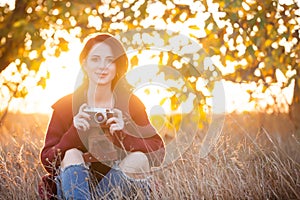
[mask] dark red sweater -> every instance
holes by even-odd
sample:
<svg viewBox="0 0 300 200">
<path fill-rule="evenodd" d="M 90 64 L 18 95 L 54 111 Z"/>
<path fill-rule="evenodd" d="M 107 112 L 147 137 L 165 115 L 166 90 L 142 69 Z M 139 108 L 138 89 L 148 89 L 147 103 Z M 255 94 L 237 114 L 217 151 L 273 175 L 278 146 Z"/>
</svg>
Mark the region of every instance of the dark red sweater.
<svg viewBox="0 0 300 200">
<path fill-rule="evenodd" d="M 45 143 L 41 153 L 41 160 L 45 168 L 50 174 L 55 175 L 56 170 L 60 164 L 60 162 L 63 158 L 65 153 L 68 149 L 77 148 L 84 152 L 88 152 L 79 135 L 79 134 L 73 124 L 73 115 L 77 114 L 78 110 L 73 112 L 74 106 L 73 95 L 71 94 L 60 99 L 52 106 L 53 110 L 53 113 L 50 121 L 45 139 Z M 145 153 L 149 153 L 151 163 L 157 163 L 154 165 L 158 165 L 163 161 L 165 152 L 164 149 L 164 143 L 161 137 L 157 133 L 150 123 L 143 104 L 135 95 L 130 95 L 127 101 L 123 101 L 117 97 L 115 107 L 121 110 L 125 115 L 127 112 L 135 123 L 134 129 L 142 131 L 151 136 L 146 138 L 141 138 L 133 136 L 129 131 L 133 129 L 124 127 L 124 129 L 113 136 L 115 144 L 125 147 L 126 151 L 141 151 Z M 92 163 L 91 168 L 104 175 L 111 169 L 109 167 L 99 162 L 97 163 Z M 123 141 L 119 141 L 121 137 Z"/>
</svg>

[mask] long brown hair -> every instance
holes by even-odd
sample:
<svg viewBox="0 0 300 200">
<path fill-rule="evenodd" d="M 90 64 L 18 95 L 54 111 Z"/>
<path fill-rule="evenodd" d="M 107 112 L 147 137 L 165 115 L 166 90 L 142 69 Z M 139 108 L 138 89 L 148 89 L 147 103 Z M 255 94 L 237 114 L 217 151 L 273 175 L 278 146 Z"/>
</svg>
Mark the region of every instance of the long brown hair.
<svg viewBox="0 0 300 200">
<path fill-rule="evenodd" d="M 83 66 L 86 58 L 93 47 L 95 45 L 99 43 L 103 42 L 110 46 L 115 57 L 115 60 L 117 72 L 115 77 L 112 82 L 112 89 L 113 89 L 120 78 L 127 72 L 128 68 L 128 60 L 126 52 L 123 46 L 120 41 L 110 34 L 106 33 L 98 33 L 100 34 L 93 35 L 89 37 L 82 50 L 80 54 L 79 59 L 81 66 Z M 87 79 L 86 74 L 85 75 L 84 79 Z M 84 80 L 85 83 L 89 80 Z M 83 69 L 84 73 L 86 72 Z"/>
</svg>

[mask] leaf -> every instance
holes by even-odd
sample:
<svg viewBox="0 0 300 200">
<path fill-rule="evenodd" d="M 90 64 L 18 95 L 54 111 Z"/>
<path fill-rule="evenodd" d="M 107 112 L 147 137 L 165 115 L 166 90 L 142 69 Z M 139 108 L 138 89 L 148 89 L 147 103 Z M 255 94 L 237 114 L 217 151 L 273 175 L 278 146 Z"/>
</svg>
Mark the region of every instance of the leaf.
<svg viewBox="0 0 300 200">
<path fill-rule="evenodd" d="M 26 87 L 22 87 L 20 90 L 18 87 L 18 91 L 15 93 L 14 97 L 17 98 L 24 98 L 28 93 L 28 91 Z"/>
<path fill-rule="evenodd" d="M 285 83 L 284 87 L 289 87 L 293 80 L 295 80 L 297 78 L 297 74 L 293 75 L 292 77 L 288 78 L 288 80 L 286 84 Z M 299 79 L 298 78 L 298 80 L 299 80 Z"/>
<path fill-rule="evenodd" d="M 264 84 L 262 89 L 262 93 L 265 93 L 268 88 L 266 84 Z"/>
<path fill-rule="evenodd" d="M 61 50 L 64 51 L 68 51 L 69 49 L 68 45 L 69 43 L 63 38 L 59 38 L 59 43 L 60 41 L 59 45 Z"/>
<path fill-rule="evenodd" d="M 131 61 L 131 66 L 133 67 L 138 65 L 138 59 L 137 55 L 135 55 L 131 58 L 130 63 Z"/>
<path fill-rule="evenodd" d="M 180 102 L 178 101 L 178 97 L 177 99 L 176 94 L 174 94 L 171 98 L 170 96 L 171 104 L 171 110 L 174 110 L 172 111 L 177 110 L 178 106 L 179 108 Z"/>
<path fill-rule="evenodd" d="M 46 78 L 45 77 L 41 77 L 37 84 L 37 85 L 42 87 L 44 90 L 46 87 Z"/>
<path fill-rule="evenodd" d="M 26 24 L 26 20 L 22 19 L 20 20 L 19 20 L 13 23 L 13 27 L 16 28 L 18 28 L 25 25 Z"/>
<path fill-rule="evenodd" d="M 246 52 L 247 52 L 252 56 L 254 57 L 255 56 L 255 52 L 252 45 L 251 45 L 246 48 Z"/>
<path fill-rule="evenodd" d="M 54 53 L 55 57 L 59 57 L 61 53 L 61 51 L 59 47 L 58 46 L 55 50 L 55 55 Z"/>
<path fill-rule="evenodd" d="M 167 97 L 163 97 L 165 98 L 162 98 L 159 104 L 162 106 L 168 98 Z"/>
<path fill-rule="evenodd" d="M 267 39 L 265 42 L 265 46 L 268 47 L 274 42 L 270 39 Z"/>
<path fill-rule="evenodd" d="M 149 88 L 145 88 L 147 89 L 144 89 L 144 93 L 147 95 L 150 95 L 150 91 Z"/>
<path fill-rule="evenodd" d="M 195 25 L 190 25 L 189 28 L 195 30 L 200 30 L 199 26 Z"/>
<path fill-rule="evenodd" d="M 269 24 L 268 23 L 266 27 L 267 31 L 267 34 L 270 35 L 271 35 L 271 33 L 274 29 L 273 25 Z"/>
</svg>

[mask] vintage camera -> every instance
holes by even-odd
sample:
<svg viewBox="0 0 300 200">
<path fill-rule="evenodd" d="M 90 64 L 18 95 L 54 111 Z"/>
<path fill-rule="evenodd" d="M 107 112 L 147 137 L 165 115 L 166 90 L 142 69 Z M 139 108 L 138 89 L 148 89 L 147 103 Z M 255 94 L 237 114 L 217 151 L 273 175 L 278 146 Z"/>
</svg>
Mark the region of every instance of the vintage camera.
<svg viewBox="0 0 300 200">
<path fill-rule="evenodd" d="M 90 115 L 90 126 L 93 127 L 107 127 L 106 122 L 108 119 L 114 116 L 115 116 L 115 114 L 112 109 L 103 108 L 87 107 L 83 109 L 85 110 L 84 111 Z"/>
<path fill-rule="evenodd" d="M 88 139 L 88 153 L 83 154 L 85 161 L 90 162 L 98 162 L 100 161 L 104 163 L 112 161 L 117 159 L 117 151 L 114 146 L 112 137 L 106 128 L 110 127 L 106 123 L 109 118 L 116 116 L 116 113 L 112 109 L 89 107 L 89 106 L 84 108 L 84 111 L 90 115 L 90 120 L 89 122 L 91 127 L 94 127 L 89 130 Z M 101 130 L 95 128 L 105 128 Z"/>
</svg>

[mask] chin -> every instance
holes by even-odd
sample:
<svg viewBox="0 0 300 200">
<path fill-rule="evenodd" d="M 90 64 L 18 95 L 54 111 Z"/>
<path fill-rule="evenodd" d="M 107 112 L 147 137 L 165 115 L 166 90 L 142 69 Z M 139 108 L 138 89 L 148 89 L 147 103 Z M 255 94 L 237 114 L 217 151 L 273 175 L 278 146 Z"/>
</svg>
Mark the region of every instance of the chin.
<svg viewBox="0 0 300 200">
<path fill-rule="evenodd" d="M 101 80 L 102 81 L 97 81 L 96 84 L 100 86 L 109 85 L 111 85 L 111 81 L 107 81 Z"/>
</svg>

